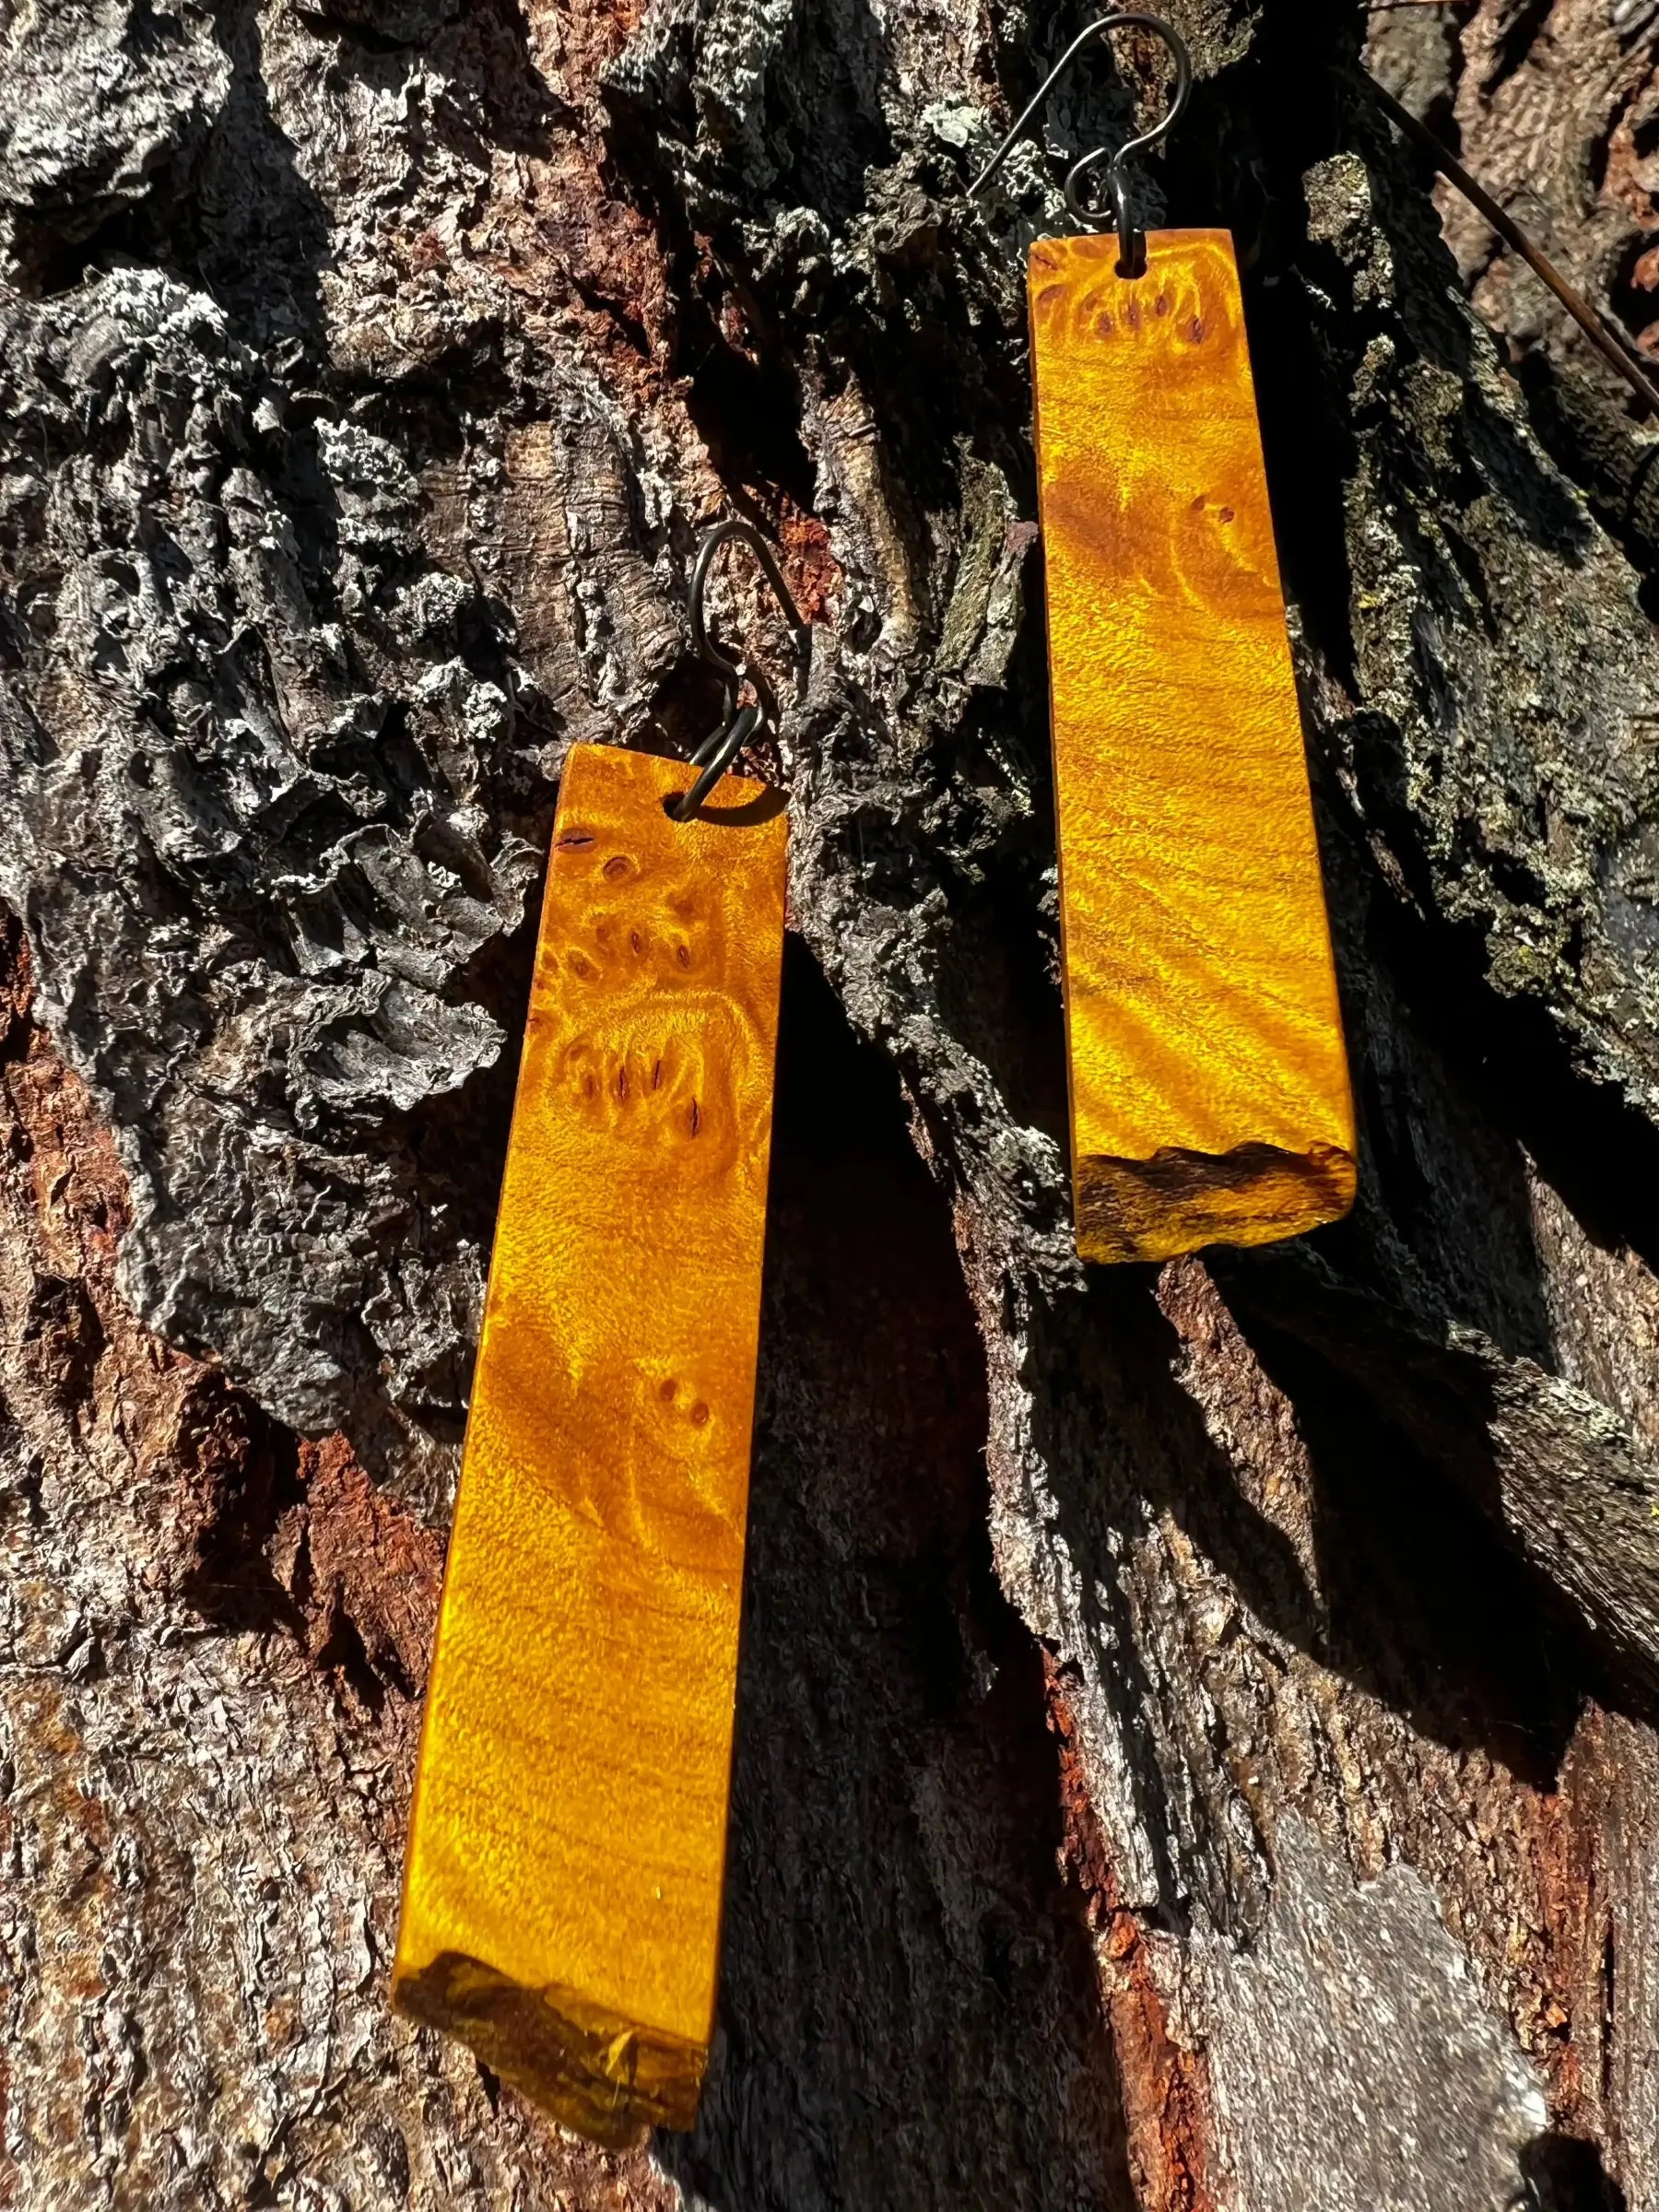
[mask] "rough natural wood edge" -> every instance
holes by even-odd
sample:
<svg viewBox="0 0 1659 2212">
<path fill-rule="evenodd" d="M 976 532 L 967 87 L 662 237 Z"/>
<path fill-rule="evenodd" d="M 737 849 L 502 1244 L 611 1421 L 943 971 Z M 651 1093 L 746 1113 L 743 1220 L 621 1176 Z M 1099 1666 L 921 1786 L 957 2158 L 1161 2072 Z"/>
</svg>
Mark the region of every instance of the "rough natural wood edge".
<svg viewBox="0 0 1659 2212">
<path fill-rule="evenodd" d="M 477 1959 L 446 1951 L 421 1971 L 394 1975 L 393 2006 L 406 2018 L 464 2041 L 488 2067 L 554 2118 L 606 2147 L 619 2149 L 639 2143 L 651 2127 L 688 2129 L 694 2122 L 707 2060 L 705 2049 L 603 2012 L 573 1991 L 557 1986 L 529 1989 Z"/>
<path fill-rule="evenodd" d="M 1252 1144 L 1218 1156 L 1166 1147 L 1146 1160 L 1088 1155 L 1076 1160 L 1074 1183 L 1077 1240 L 1080 1257 L 1094 1262 L 1164 1261 L 1211 1244 L 1259 1245 L 1292 1237 L 1347 1215 L 1356 1196 L 1356 1165 L 1351 1152 L 1318 1144 L 1300 1155 L 1264 1144 Z"/>
</svg>

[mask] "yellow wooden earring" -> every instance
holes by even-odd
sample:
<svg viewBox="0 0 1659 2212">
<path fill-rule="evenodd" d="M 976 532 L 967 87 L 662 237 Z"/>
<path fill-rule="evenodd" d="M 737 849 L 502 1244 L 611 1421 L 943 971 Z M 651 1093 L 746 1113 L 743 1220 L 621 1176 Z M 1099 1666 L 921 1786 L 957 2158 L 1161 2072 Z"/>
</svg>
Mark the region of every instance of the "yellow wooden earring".
<svg viewBox="0 0 1659 2212">
<path fill-rule="evenodd" d="M 1073 41 L 971 190 L 981 191 L 1082 46 L 1123 28 L 1154 32 L 1175 57 L 1176 88 L 1164 119 L 1110 159 L 1112 205 L 1102 217 L 1083 204 L 1078 187 L 1107 149 L 1086 154 L 1065 179 L 1065 201 L 1086 233 L 1032 243 L 1029 284 L 1041 524 L 1044 550 L 1077 1249 L 1086 1260 L 1160 1260 L 1216 1241 L 1252 1245 L 1289 1236 L 1347 1213 L 1356 1187 L 1352 1105 L 1234 252 L 1224 229 L 1140 232 L 1132 220 L 1124 159 L 1165 135 L 1187 102 L 1192 72 L 1182 40 L 1161 18 L 1126 11 L 1101 17 Z"/>
<path fill-rule="evenodd" d="M 736 694 L 742 670 L 706 638 L 700 605 L 711 560 L 733 536 L 755 548 L 801 640 L 806 633 L 769 551 L 747 524 L 726 524 L 705 539 L 692 578 L 693 635 L 727 677 L 727 721 L 689 765 L 610 747 L 574 746 L 561 779 L 527 1023 L 420 1752 L 392 1994 L 401 2011 L 453 2034 L 558 2118 L 606 2144 L 693 2122 L 714 2015 L 784 910 L 786 818 L 779 792 L 724 772 L 761 717 Z"/>
</svg>

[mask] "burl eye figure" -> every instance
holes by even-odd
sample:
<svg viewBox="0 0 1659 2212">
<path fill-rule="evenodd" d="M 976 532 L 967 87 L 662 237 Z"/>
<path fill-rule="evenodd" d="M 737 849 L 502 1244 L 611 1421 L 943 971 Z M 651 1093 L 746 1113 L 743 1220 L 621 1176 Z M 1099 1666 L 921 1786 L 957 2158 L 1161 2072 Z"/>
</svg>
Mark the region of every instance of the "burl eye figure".
<svg viewBox="0 0 1659 2212">
<path fill-rule="evenodd" d="M 683 850 L 623 855 L 584 820 L 560 831 L 552 865 L 574 885 L 587 877 L 576 938 L 560 954 L 549 949 L 528 1019 L 577 1112 L 596 1129 L 627 1135 L 639 1174 L 685 1182 L 731 1175 L 747 1131 L 734 1099 L 744 1095 L 771 1051 L 743 1001 L 724 986 L 731 966 L 723 903 L 702 889 L 686 868 Z"/>
</svg>

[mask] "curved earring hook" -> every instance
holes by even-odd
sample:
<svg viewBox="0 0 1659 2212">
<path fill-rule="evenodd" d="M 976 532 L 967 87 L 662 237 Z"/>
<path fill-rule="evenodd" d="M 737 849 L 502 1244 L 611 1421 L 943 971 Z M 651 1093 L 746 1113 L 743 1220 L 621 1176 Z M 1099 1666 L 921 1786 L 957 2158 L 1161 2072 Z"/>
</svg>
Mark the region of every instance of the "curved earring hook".
<svg viewBox="0 0 1659 2212">
<path fill-rule="evenodd" d="M 690 763 L 703 771 L 686 794 L 665 803 L 670 818 L 683 822 L 695 815 L 747 740 L 767 724 L 764 704 L 738 705 L 738 688 L 750 674 L 744 663 L 732 660 L 709 633 L 704 605 L 707 581 L 717 555 L 726 543 L 740 541 L 751 548 L 789 623 L 796 656 L 804 664 L 809 633 L 771 547 L 750 524 L 734 518 L 712 527 L 700 543 L 687 592 L 692 640 L 700 657 L 723 675 L 724 723 L 692 756 Z"/>
<path fill-rule="evenodd" d="M 1092 149 L 1073 165 L 1065 180 L 1064 197 L 1072 216 L 1087 228 L 1098 230 L 1116 229 L 1121 243 L 1120 274 L 1140 276 L 1145 270 L 1145 237 L 1133 219 L 1127 181 L 1123 166 L 1128 157 L 1151 147 L 1168 134 L 1186 108 L 1193 82 L 1190 53 L 1180 33 L 1163 18 L 1138 11 L 1116 11 L 1096 19 L 1071 42 L 969 189 L 970 196 L 977 196 L 1002 165 L 1021 134 L 1085 44 L 1122 29 L 1143 29 L 1154 32 L 1167 46 L 1175 65 L 1175 82 L 1167 112 L 1152 128 L 1127 141 L 1110 157 L 1111 211 L 1105 215 L 1084 205 L 1077 189 L 1086 173 L 1109 156 L 1106 147 Z"/>
</svg>

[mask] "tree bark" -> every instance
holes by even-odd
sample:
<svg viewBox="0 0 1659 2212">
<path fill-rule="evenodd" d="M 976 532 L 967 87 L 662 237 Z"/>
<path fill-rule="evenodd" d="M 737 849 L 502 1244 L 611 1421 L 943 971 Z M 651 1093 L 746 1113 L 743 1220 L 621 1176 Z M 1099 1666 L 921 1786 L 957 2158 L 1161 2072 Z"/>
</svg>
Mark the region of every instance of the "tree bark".
<svg viewBox="0 0 1659 2212">
<path fill-rule="evenodd" d="M 1659 430 L 1548 297 L 1390 132 L 1358 72 L 1361 58 L 1439 129 L 1589 296 L 1659 351 L 1659 10 L 1648 0 L 1331 6 L 1168 0 L 1197 65 L 1194 108 L 1145 185 L 1154 217 L 1237 235 L 1363 1135 L 1354 1218 L 1288 1248 L 1098 1271 L 1072 1254 L 1022 253 L 1061 218 L 1055 166 L 1033 145 L 982 205 L 964 182 L 1091 10 L 949 0 L 41 0 L 0 13 L 0 1468 L 10 1568 L 1 1657 L 5 2204 L 40 2206 L 1102 2207 L 1108 2212 L 1659 2211 Z M 733 511 L 762 523 L 816 628 L 810 684 L 756 768 L 790 790 L 792 880 L 719 2044 L 698 2131 L 608 2156 L 563 2135 L 385 2001 L 406 1798 L 559 761 L 573 739 L 686 747 L 719 708 L 688 643 L 684 579 L 700 528 Z M 1124 75 L 1085 66 L 1050 104 L 1055 153 L 1112 140 L 1161 85 L 1156 49 L 1129 47 Z M 763 658 L 782 640 L 740 571 L 722 611 Z"/>
</svg>

